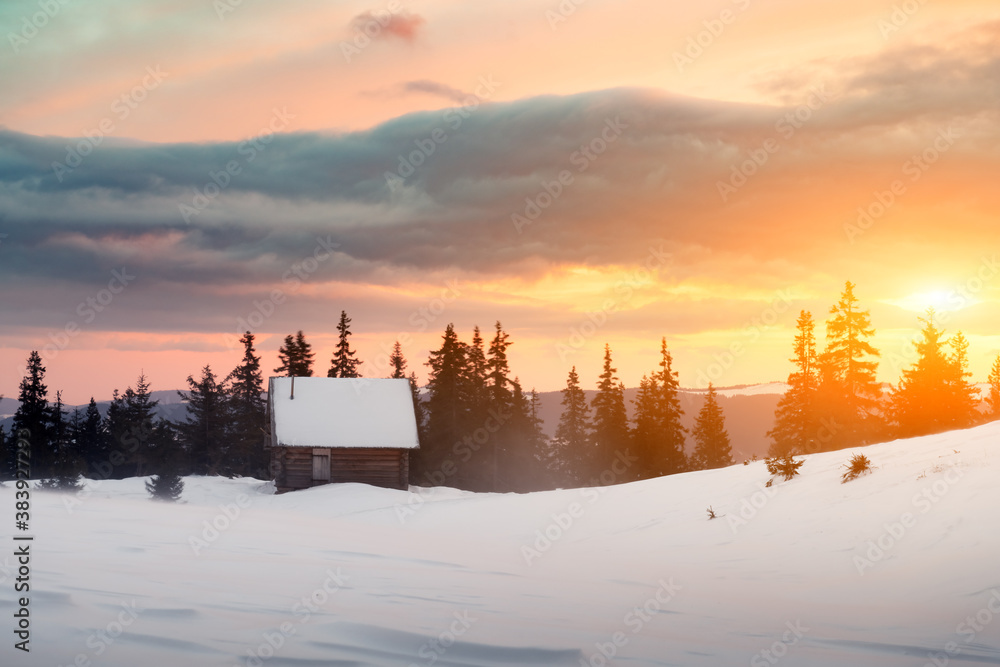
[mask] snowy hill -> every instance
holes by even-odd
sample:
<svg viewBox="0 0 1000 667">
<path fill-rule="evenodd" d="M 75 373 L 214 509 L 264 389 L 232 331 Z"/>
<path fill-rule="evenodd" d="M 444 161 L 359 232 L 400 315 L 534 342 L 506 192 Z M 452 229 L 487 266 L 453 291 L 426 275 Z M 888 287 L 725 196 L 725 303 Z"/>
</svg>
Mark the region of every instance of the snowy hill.
<svg viewBox="0 0 1000 667">
<path fill-rule="evenodd" d="M 1000 421 L 976 429 L 806 457 L 800 477 L 764 486 L 769 477 L 762 462 L 605 488 L 514 494 L 474 494 L 441 488 L 395 491 L 357 485 L 333 485 L 273 497 L 269 484 L 251 480 L 188 477 L 182 504 L 166 505 L 147 500 L 141 479 L 102 482 L 77 496 L 32 493 L 31 656 L 3 646 L 4 664 L 209 665 L 250 667 L 304 665 L 637 665 L 851 665 L 1000 664 Z M 864 451 L 876 469 L 842 485 L 843 465 L 854 451 Z M 14 558 L 3 559 L 3 616 L 12 624 Z M 14 513 L 14 488 L 0 488 L 0 501 Z M 709 505 L 721 516 L 708 521 Z"/>
</svg>

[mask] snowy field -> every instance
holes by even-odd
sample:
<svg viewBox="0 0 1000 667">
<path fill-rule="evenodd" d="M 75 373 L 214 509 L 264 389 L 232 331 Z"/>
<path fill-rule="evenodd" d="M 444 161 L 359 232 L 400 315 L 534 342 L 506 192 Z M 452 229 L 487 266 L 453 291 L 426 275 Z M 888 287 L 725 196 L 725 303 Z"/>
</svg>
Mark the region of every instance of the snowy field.
<svg viewBox="0 0 1000 667">
<path fill-rule="evenodd" d="M 601 489 L 485 496 L 446 489 L 413 489 L 412 493 L 352 485 L 335 485 L 277 496 L 263 481 L 188 477 L 182 505 L 150 502 L 139 479 L 98 483 L 76 497 L 39 492 L 32 495 L 31 653 L 13 650 L 15 559 L 2 559 L 3 665 L 151 666 L 550 665 L 975 665 L 1000 663 L 1000 422 L 976 429 L 864 448 L 876 470 L 844 485 L 839 478 L 853 450 L 808 456 L 799 477 L 764 488 L 769 476 L 762 462 Z M 9 483 L 0 493 L 13 525 L 15 494 Z M 707 520 L 710 505 L 720 518 Z"/>
</svg>

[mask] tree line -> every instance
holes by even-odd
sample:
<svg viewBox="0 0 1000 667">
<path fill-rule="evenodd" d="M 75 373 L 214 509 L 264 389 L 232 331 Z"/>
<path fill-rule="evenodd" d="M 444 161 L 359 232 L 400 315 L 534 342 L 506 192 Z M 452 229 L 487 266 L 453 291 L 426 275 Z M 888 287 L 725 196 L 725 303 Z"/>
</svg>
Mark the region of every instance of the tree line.
<svg viewBox="0 0 1000 667">
<path fill-rule="evenodd" d="M 19 403 L 9 434 L 0 429 L 0 448 L 3 478 L 13 478 L 16 468 L 15 452 L 19 441 L 26 441 L 30 452 L 31 479 L 40 479 L 42 487 L 69 490 L 79 489 L 81 476 L 98 480 L 151 475 L 147 488 L 157 497 L 176 498 L 182 490 L 182 475 L 246 475 L 267 478 L 269 464 L 263 445 L 265 434 L 265 408 L 260 360 L 254 348 L 254 335 L 248 332 L 240 340 L 244 347 L 243 360 L 221 381 L 206 365 L 199 381 L 188 376 L 189 392 L 178 392 L 187 404 L 187 418 L 176 423 L 155 416 L 159 401 L 153 399 L 149 380 L 141 372 L 134 386 L 120 392 L 116 389 L 103 417 L 93 396 L 85 409 L 77 408 L 67 414 L 59 391 L 53 404 L 49 402 L 44 368 L 38 351 L 29 354 L 26 373 L 19 386 Z"/>
<path fill-rule="evenodd" d="M 622 384 L 607 344 L 595 394 L 588 402 L 575 366 L 569 371 L 562 395 L 560 419 L 552 438 L 543 433 L 538 392 L 525 390 L 510 368 L 507 352 L 514 341 L 497 321 L 488 344 L 477 325 L 469 342 L 461 341 L 452 323 L 446 326 L 439 348 L 429 353 L 427 385 L 420 389 L 397 341 L 390 357 L 391 377 L 409 379 L 421 447 L 411 454 L 411 483 L 424 486 L 443 485 L 477 491 L 522 491 L 625 482 L 733 464 L 732 447 L 715 388 L 710 384 L 690 433 L 681 423 L 680 382 L 666 339 L 661 339 L 658 363 L 640 381 L 629 418 Z M 81 475 L 96 479 L 151 475 L 150 490 L 156 496 L 177 497 L 183 474 L 269 477 L 266 412 L 262 370 L 251 332 L 242 337 L 243 359 L 222 379 L 205 365 L 199 378 L 187 377 L 186 419 L 173 422 L 156 417 L 148 379 L 141 373 L 134 387 L 115 393 L 104 417 L 92 397 L 88 407 L 67 413 L 59 391 L 50 404 L 40 354 L 32 351 L 19 390 L 19 405 L 10 434 L 0 433 L 4 477 L 14 476 L 16 440 L 23 436 L 31 442 L 33 477 L 49 487 L 76 489 Z M 769 455 L 786 457 L 971 426 L 982 420 L 976 388 L 969 381 L 967 340 L 960 332 L 946 339 L 930 311 L 916 343 L 918 358 L 888 393 L 876 380 L 879 352 L 870 342 L 874 332 L 868 311 L 860 308 L 850 281 L 826 321 L 826 347 L 819 352 L 812 314 L 803 310 L 797 319 L 788 389 L 777 405 Z M 312 377 L 316 355 L 302 330 L 284 337 L 275 374 Z M 361 362 L 350 342 L 350 318 L 342 310 L 327 377 L 358 378 Z M 989 416 L 1000 419 L 1000 356 L 990 373 Z"/>
<path fill-rule="evenodd" d="M 969 343 L 961 331 L 948 338 L 935 322 L 935 312 L 932 308 L 919 320 L 924 325 L 914 343 L 918 359 L 903 371 L 899 382 L 886 392 L 876 378 L 880 352 L 870 342 L 875 333 L 868 310 L 861 309 L 854 293 L 855 285 L 848 281 L 837 303 L 831 307 L 826 325 L 826 344 L 821 353 L 817 345 L 814 319 L 809 311 L 801 311 L 797 320 L 792 361 L 794 369 L 787 379 L 788 389 L 777 406 L 774 427 L 769 433 L 772 443 L 769 455 L 784 456 L 845 448 L 895 438 L 905 438 L 970 427 L 987 419 L 1000 419 L 1000 355 L 994 362 L 989 378 L 988 414 L 981 414 L 978 389 L 970 382 L 968 353 Z"/>
</svg>

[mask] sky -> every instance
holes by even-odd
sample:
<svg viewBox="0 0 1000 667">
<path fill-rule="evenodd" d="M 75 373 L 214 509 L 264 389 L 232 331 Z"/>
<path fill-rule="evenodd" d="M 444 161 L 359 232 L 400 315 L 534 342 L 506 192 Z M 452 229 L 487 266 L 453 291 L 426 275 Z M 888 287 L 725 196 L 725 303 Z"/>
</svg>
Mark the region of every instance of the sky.
<svg viewBox="0 0 1000 667">
<path fill-rule="evenodd" d="M 914 356 L 911 343 L 926 307 L 935 306 L 946 333 L 965 332 L 974 379 L 983 381 L 1000 350 L 1000 228 L 1000 6 L 993 2 L 725 0 L 694 3 L 630 0 L 407 1 L 266 3 L 261 0 L 15 1 L 0 3 L 0 394 L 15 398 L 29 351 L 42 350 L 50 392 L 61 389 L 68 404 L 106 398 L 145 373 L 155 389 L 180 389 L 207 364 L 224 377 L 241 359 L 238 333 L 251 328 L 269 372 L 284 336 L 302 329 L 317 353 L 317 375 L 328 369 L 340 312 L 347 311 L 365 376 L 388 376 L 387 354 L 396 339 L 422 382 L 426 359 L 449 322 L 467 342 L 478 324 L 488 341 L 498 320 L 511 337 L 511 368 L 527 389 L 558 390 L 575 364 L 586 388 L 596 384 L 606 343 L 627 387 L 657 367 L 660 339 L 666 337 L 683 387 L 781 381 L 788 375 L 796 315 L 812 311 L 822 345 L 824 322 L 848 280 L 875 327 L 882 381 L 895 382 Z"/>
</svg>

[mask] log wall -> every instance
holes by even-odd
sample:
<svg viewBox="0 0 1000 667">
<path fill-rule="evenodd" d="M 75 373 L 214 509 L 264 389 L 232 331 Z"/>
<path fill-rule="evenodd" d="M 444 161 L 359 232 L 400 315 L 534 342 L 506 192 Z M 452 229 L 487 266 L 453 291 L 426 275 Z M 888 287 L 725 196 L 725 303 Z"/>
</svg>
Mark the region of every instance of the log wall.
<svg viewBox="0 0 1000 667">
<path fill-rule="evenodd" d="M 390 448 L 330 448 L 330 455 L 330 483 L 344 483 L 348 482 L 363 483 L 387 488 L 406 489 L 408 484 L 409 464 L 409 450 Z M 306 447 L 271 447 L 271 472 L 274 477 L 278 493 L 329 483 L 313 479 L 313 449 Z"/>
</svg>

